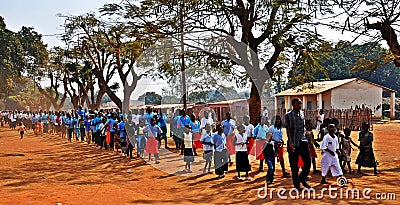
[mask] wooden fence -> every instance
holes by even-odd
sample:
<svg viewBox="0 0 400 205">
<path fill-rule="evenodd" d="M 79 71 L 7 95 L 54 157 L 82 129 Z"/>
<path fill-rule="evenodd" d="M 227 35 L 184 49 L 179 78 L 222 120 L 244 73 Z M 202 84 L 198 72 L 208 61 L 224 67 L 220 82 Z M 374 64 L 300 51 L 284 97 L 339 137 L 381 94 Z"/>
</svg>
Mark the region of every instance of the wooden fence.
<svg viewBox="0 0 400 205">
<path fill-rule="evenodd" d="M 370 130 L 373 130 L 372 117 L 372 110 L 367 108 L 357 109 L 336 109 L 324 110 L 325 118 L 336 118 L 340 121 L 338 127 L 342 130 L 348 127 L 352 129 L 353 131 L 357 131 L 361 130 L 361 126 L 363 122 L 368 122 L 370 125 Z M 319 111 L 313 110 L 305 110 L 305 120 L 311 120 L 314 127 L 316 127 L 316 119 Z M 283 119 L 285 114 L 287 113 L 287 110 L 282 108 L 271 112 L 270 117 L 273 117 L 275 112 L 275 115 L 279 115 Z"/>
</svg>

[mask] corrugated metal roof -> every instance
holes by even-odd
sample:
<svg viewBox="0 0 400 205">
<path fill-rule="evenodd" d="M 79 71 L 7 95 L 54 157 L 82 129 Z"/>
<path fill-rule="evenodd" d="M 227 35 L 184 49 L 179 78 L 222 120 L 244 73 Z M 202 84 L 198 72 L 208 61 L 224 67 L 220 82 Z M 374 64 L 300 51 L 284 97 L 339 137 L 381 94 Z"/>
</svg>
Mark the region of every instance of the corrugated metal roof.
<svg viewBox="0 0 400 205">
<path fill-rule="evenodd" d="M 295 88 L 289 89 L 275 95 L 276 96 L 284 96 L 303 95 L 318 94 L 332 89 L 343 85 L 353 81 L 358 80 L 357 79 L 368 83 L 372 85 L 380 87 L 388 91 L 394 92 L 394 90 L 378 85 L 362 79 L 356 78 L 350 78 L 352 79 L 336 80 L 332 81 L 312 82 L 313 87 L 311 89 L 311 83 L 306 83 L 302 85 L 296 86 Z"/>
</svg>

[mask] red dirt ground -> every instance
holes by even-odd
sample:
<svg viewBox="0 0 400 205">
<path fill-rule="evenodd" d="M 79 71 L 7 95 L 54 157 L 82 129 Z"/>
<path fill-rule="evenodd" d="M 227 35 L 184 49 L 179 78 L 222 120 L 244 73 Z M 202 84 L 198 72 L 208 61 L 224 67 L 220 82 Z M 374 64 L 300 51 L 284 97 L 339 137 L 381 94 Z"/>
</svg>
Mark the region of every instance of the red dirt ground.
<svg viewBox="0 0 400 205">
<path fill-rule="evenodd" d="M 288 203 L 301 204 L 309 203 L 322 204 L 398 204 L 398 200 L 346 199 L 345 193 L 348 188 L 356 188 L 360 190 L 362 199 L 362 189 L 369 188 L 373 191 L 368 195 L 374 198 L 376 193 L 393 193 L 400 199 L 399 185 L 400 159 L 400 124 L 396 123 L 375 125 L 374 134 L 374 148 L 376 157 L 379 162 L 379 169 L 383 173 L 375 177 L 371 168 L 364 168 L 365 176 L 350 173 L 344 176 L 351 182 L 344 189 L 343 199 L 331 199 L 326 191 L 323 199 L 298 199 L 278 199 L 276 190 L 280 188 L 291 189 L 291 178 L 281 178 L 281 167 L 277 164 L 275 184 L 268 186 L 268 192 L 275 187 L 274 195 L 263 199 L 257 196 L 258 189 L 263 187 L 266 173 L 257 173 L 258 162 L 252 161 L 252 181 L 236 181 L 235 165 L 231 166 L 228 174 L 222 179 L 217 179 L 215 174 L 199 175 L 204 161 L 198 156 L 193 166 L 194 173 L 186 174 L 182 171 L 185 167 L 180 155 L 162 150 L 160 164 L 155 166 L 140 159 L 128 159 L 83 143 L 77 142 L 70 143 L 58 136 L 52 135 L 45 135 L 35 138 L 31 131 L 20 141 L 17 131 L 11 131 L 7 128 L 0 128 L 0 204 L 51 204 L 62 203 L 63 205 L 74 204 L 196 204 L 216 203 L 257 204 L 265 203 L 284 204 Z M 310 185 L 317 190 L 317 197 L 321 196 L 320 189 L 329 187 L 319 185 L 321 178 L 319 174 L 311 174 Z M 356 169 L 355 160 L 358 150 L 352 152 L 352 168 Z M 352 132 L 353 141 L 357 140 L 357 132 Z M 336 184 L 336 179 L 328 177 L 329 182 Z M 316 162 L 319 170 L 320 154 Z M 289 169 L 288 159 L 285 166 Z M 15 154 L 24 154 L 24 156 L 15 156 Z M 340 188 L 335 184 L 332 188 Z M 289 196 L 287 191 L 284 195 Z"/>
</svg>

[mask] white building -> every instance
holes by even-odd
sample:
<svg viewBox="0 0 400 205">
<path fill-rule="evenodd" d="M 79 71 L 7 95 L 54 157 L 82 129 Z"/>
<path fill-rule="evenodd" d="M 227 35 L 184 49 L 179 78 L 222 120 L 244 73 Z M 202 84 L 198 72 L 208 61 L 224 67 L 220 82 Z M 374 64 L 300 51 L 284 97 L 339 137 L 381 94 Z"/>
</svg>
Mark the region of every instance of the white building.
<svg viewBox="0 0 400 205">
<path fill-rule="evenodd" d="M 282 108 L 291 109 L 291 99 L 296 97 L 301 99 L 303 102 L 303 109 L 311 110 L 328 109 L 346 109 L 364 106 L 370 108 L 373 112 L 375 118 L 382 118 L 382 104 L 383 92 L 387 92 L 390 93 L 390 115 L 393 120 L 395 116 L 395 91 L 391 89 L 357 78 L 353 78 L 351 79 L 307 83 L 284 91 L 275 95 L 275 109 Z"/>
</svg>

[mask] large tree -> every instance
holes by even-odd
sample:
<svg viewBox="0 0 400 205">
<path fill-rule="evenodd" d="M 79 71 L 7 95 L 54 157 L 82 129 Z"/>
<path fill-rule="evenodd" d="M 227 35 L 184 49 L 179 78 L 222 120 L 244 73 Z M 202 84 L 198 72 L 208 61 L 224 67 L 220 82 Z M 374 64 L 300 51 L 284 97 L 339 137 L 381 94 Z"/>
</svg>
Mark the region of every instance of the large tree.
<svg viewBox="0 0 400 205">
<path fill-rule="evenodd" d="M 320 36 L 317 34 L 312 25 L 317 21 L 318 14 L 325 12 L 332 12 L 330 5 L 324 3 L 320 1 L 298 0 L 235 0 L 189 1 L 161 1 L 141 1 L 145 6 L 152 5 L 159 10 L 158 18 L 162 17 L 167 21 L 171 21 L 175 23 L 170 26 L 175 32 L 210 32 L 215 34 L 224 35 L 236 40 L 253 51 L 249 60 L 244 47 L 234 42 L 230 42 L 235 51 L 239 56 L 239 60 L 235 59 L 233 64 L 238 64 L 246 69 L 251 85 L 249 113 L 253 124 L 257 123 L 257 119 L 261 114 L 261 94 L 263 86 L 270 77 L 275 77 L 277 70 L 275 66 L 282 55 L 292 55 L 297 50 L 308 50 L 318 47 Z M 229 60 L 229 57 L 219 55 L 215 53 L 209 53 L 211 56 Z M 312 35 L 313 41 L 308 40 Z M 171 15 L 176 15 L 172 19 Z"/>
<path fill-rule="evenodd" d="M 329 26 L 345 31 L 349 31 L 354 33 L 358 36 L 367 37 L 367 42 L 377 42 L 385 40 L 391 52 L 391 58 L 394 64 L 398 67 L 400 67 L 400 44 L 397 35 L 399 31 L 400 21 L 400 0 L 364 0 L 352 1 L 346 0 L 336 4 L 334 17 L 335 15 L 336 21 L 332 22 Z M 338 2 L 334 0 L 330 2 Z M 343 19 L 343 22 L 338 20 Z"/>
</svg>

